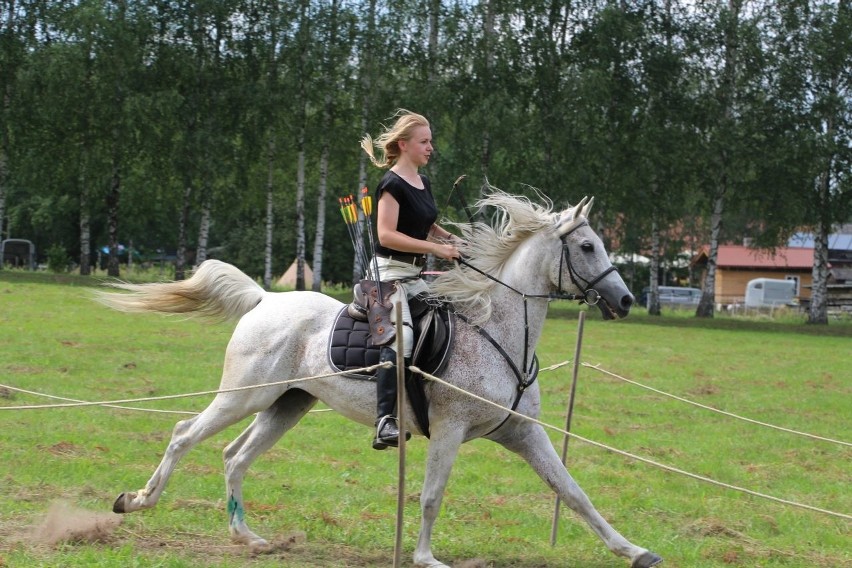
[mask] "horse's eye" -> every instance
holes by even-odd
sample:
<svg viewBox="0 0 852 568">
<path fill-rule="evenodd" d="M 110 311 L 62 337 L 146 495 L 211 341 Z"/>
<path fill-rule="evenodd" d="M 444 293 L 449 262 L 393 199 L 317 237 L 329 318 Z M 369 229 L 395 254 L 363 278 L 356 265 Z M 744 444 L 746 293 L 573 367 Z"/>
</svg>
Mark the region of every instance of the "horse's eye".
<svg viewBox="0 0 852 568">
<path fill-rule="evenodd" d="M 590 252 L 594 251 L 594 247 L 593 243 L 589 242 L 585 242 L 581 244 L 581 249 L 585 252 Z"/>
</svg>

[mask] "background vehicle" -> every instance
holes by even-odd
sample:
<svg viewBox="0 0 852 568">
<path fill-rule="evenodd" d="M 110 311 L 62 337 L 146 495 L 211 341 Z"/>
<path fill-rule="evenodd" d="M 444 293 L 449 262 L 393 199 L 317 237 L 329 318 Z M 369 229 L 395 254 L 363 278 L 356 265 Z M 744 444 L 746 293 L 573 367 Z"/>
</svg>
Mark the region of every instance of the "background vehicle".
<svg viewBox="0 0 852 568">
<path fill-rule="evenodd" d="M 746 287 L 745 300 L 745 306 L 750 308 L 759 307 L 770 307 L 775 306 L 790 305 L 795 303 L 796 282 L 792 280 L 759 278 L 749 281 Z"/>
<path fill-rule="evenodd" d="M 669 306 L 676 305 L 680 305 L 689 306 L 698 305 L 701 297 L 701 290 L 697 288 L 666 286 L 659 286 L 660 304 Z M 650 287 L 645 287 L 639 299 L 640 305 L 647 306 Z"/>
</svg>

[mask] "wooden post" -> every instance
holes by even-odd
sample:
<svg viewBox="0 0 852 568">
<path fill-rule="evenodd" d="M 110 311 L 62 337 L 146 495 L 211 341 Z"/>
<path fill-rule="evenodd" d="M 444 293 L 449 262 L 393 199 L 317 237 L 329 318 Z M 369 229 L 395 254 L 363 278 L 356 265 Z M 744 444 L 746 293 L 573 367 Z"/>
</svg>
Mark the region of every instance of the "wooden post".
<svg viewBox="0 0 852 568">
<path fill-rule="evenodd" d="M 396 528 L 393 567 L 399 568 L 401 564 L 405 494 L 405 456 L 406 452 L 405 419 L 405 371 L 402 310 L 401 303 L 397 302 L 395 306 L 396 319 L 395 323 L 396 331 L 396 345 L 397 393 L 397 420 L 399 428 L 398 457 L 398 482 Z"/>
<path fill-rule="evenodd" d="M 570 391 L 565 430 L 566 432 L 570 432 L 576 388 L 582 343 L 583 330 L 585 315 L 585 310 L 579 313 L 577 338 L 572 369 L 572 382 Z M 550 539 L 551 546 L 555 546 L 558 527 L 560 507 L 561 501 L 559 495 L 556 496 Z M 569 434 L 563 435 L 563 444 L 561 458 L 564 467 L 566 462 L 569 439 Z"/>
</svg>

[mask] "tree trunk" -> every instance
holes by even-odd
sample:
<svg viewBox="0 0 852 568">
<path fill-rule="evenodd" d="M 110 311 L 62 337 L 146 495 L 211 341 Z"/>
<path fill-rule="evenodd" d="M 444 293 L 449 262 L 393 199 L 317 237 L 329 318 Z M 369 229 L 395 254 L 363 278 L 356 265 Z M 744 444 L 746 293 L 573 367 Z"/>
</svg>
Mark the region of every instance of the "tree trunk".
<svg viewBox="0 0 852 568">
<path fill-rule="evenodd" d="M 828 155 L 823 168 L 817 181 L 816 198 L 819 219 L 814 232 L 814 259 L 812 271 L 812 289 L 807 324 L 828 325 L 828 296 L 827 298 L 829 272 L 828 261 L 828 240 L 831 228 L 833 194 L 840 194 L 841 190 L 832 191 L 831 180 L 837 154 L 832 150 Z M 842 115 L 840 109 L 833 110 L 833 105 L 823 105 L 825 114 L 822 123 L 825 129 L 824 139 L 828 148 L 837 148 L 837 123 L 842 124 Z M 829 80 L 828 100 L 842 100 L 841 79 L 844 71 L 841 67 Z M 841 3 L 838 9 L 838 15 L 844 10 L 849 10 L 848 0 Z"/>
<path fill-rule="evenodd" d="M 332 48 L 338 43 L 338 20 L 339 0 L 332 0 L 331 7 L 328 41 L 325 57 L 326 63 L 323 81 L 326 86 L 323 104 L 322 146 L 319 167 L 319 177 L 317 201 L 317 218 L 313 257 L 313 273 L 312 290 L 320 293 L 322 285 L 324 249 L 324 239 L 326 216 L 329 161 L 331 138 L 334 126 L 335 110 L 333 93 L 337 92 L 340 87 L 337 82 L 338 70 L 338 61 Z"/>
<path fill-rule="evenodd" d="M 270 134 L 267 147 L 267 172 L 266 195 L 266 228 L 264 262 L 264 270 L 263 285 L 266 290 L 270 290 L 272 285 L 272 268 L 273 246 L 274 224 L 274 169 L 273 165 L 274 161 L 275 149 L 274 134 Z"/>
<path fill-rule="evenodd" d="M 298 151 L 296 205 L 296 290 L 302 291 L 306 289 L 305 273 L 306 236 L 305 231 L 305 181 L 307 110 L 308 106 L 307 93 L 307 64 L 309 35 L 307 31 L 310 24 L 308 15 L 309 3 L 305 0 L 301 0 L 300 5 L 300 16 L 298 37 L 299 47 L 298 70 L 297 75 L 298 89 L 297 102 L 299 106 L 298 113 L 298 120 L 299 128 L 297 145 Z"/>
<path fill-rule="evenodd" d="M 326 144 L 322 151 L 320 161 L 320 178 L 318 186 L 316 227 L 313 256 L 313 268 L 312 291 L 321 292 L 323 251 L 324 241 L 326 202 L 329 150 Z"/>
<path fill-rule="evenodd" d="M 483 29 L 485 52 L 483 56 L 485 59 L 486 76 L 484 85 L 485 91 L 485 99 L 486 105 L 489 98 L 489 92 L 491 80 L 491 70 L 493 66 L 494 56 L 492 46 L 494 42 L 495 32 L 495 9 L 493 0 L 487 0 Z M 480 168 L 483 179 L 487 179 L 491 160 L 491 134 L 488 126 L 483 126 L 480 156 Z"/>
<path fill-rule="evenodd" d="M 10 138 L 8 126 L 4 121 L 0 135 L 0 241 L 4 240 L 5 216 L 6 205 L 7 185 L 9 167 L 8 162 Z M 3 116 L 9 116 L 10 96 L 11 85 L 7 85 L 6 90 L 3 95 Z M 0 271 L 3 267 L 3 259 L 0 257 Z M 8 233 L 5 238 L 12 237 Z M 10 28 L 11 26 L 11 14 L 10 16 Z"/>
<path fill-rule="evenodd" d="M 0 241 L 4 240 L 5 216 L 5 211 L 7 190 L 8 168 L 8 156 L 6 151 L 7 133 L 4 126 L 3 139 L 0 143 Z M 3 267 L 3 262 L 0 258 L 0 271 Z"/>
<path fill-rule="evenodd" d="M 649 315 L 660 316 L 661 312 L 659 294 L 659 281 L 660 259 L 661 254 L 660 245 L 660 229 L 655 219 L 652 223 L 651 234 L 650 280 L 649 285 L 649 292 L 647 298 L 647 307 Z"/>
<path fill-rule="evenodd" d="M 829 276 L 828 257 L 828 239 L 831 228 L 830 223 L 824 220 L 824 213 L 814 232 L 814 258 L 812 270 L 812 290 L 807 323 L 828 325 L 827 300 L 827 285 Z M 830 166 L 820 175 L 818 183 L 818 199 L 821 204 L 828 204 L 829 197 L 830 171 Z"/>
<path fill-rule="evenodd" d="M 11 142 L 11 137 L 9 131 L 9 126 L 4 119 L 2 129 L 4 130 L 0 134 L 0 241 L 11 237 L 6 226 L 6 203 L 7 185 L 9 181 L 9 145 Z M 2 116 L 9 116 L 12 96 L 12 83 L 8 82 L 3 93 L 3 112 Z M 10 9 L 8 25 L 9 31 L 9 37 L 13 37 L 14 30 L 13 21 L 13 10 Z M 0 270 L 3 270 L 3 259 L 0 257 Z M 7 232 L 4 238 L 3 234 L 4 228 Z"/>
<path fill-rule="evenodd" d="M 355 236 L 356 240 L 354 253 L 352 280 L 353 285 L 363 278 L 367 267 L 363 265 L 362 258 L 358 246 L 362 242 L 361 237 L 363 233 L 363 227 L 365 223 L 364 215 L 360 205 L 360 202 L 363 196 L 360 191 L 355 197 L 358 204 L 357 211 L 358 218 L 355 227 Z M 359 164 L 358 185 L 359 189 L 367 186 L 367 155 L 362 151 L 359 155 Z M 362 132 L 366 132 L 367 128 L 368 104 L 368 96 L 365 96 L 362 105 Z"/>
<path fill-rule="evenodd" d="M 813 281 L 807 323 L 824 325 L 828 324 L 827 295 L 827 284 L 829 276 L 828 259 L 828 244 L 829 228 L 821 223 L 814 235 L 814 261 L 812 271 L 812 277 Z"/>
<path fill-rule="evenodd" d="M 179 229 L 175 263 L 175 280 L 182 280 L 186 278 L 186 260 L 187 240 L 190 206 L 190 200 L 192 189 L 190 182 L 185 182 L 185 186 L 179 222 Z"/>
<path fill-rule="evenodd" d="M 323 131 L 324 140 L 321 152 L 319 167 L 319 179 L 317 201 L 317 209 L 316 226 L 313 257 L 313 270 L 312 291 L 321 292 L 323 256 L 324 236 L 326 212 L 326 201 L 328 177 L 329 148 L 330 144 L 329 137 L 332 131 L 333 115 L 331 98 L 330 94 L 326 94 Z"/>
<path fill-rule="evenodd" d="M 715 295 L 715 282 L 719 242 L 723 220 L 725 200 L 729 188 L 730 162 L 727 149 L 724 145 L 724 136 L 719 136 L 715 142 L 720 145 L 718 156 L 719 173 L 712 204 L 710 250 L 708 254 L 707 270 L 700 302 L 696 310 L 696 317 L 713 318 L 716 300 Z M 738 65 L 739 19 L 743 0 L 728 0 L 728 8 L 732 16 L 725 29 L 724 48 L 724 64 L 719 96 L 722 102 L 722 126 L 723 132 L 734 127 L 734 107 L 736 96 L 736 81 Z"/>
<path fill-rule="evenodd" d="M 306 247 L 305 224 L 305 127 L 303 122 L 299 130 L 296 200 L 296 290 L 305 290 L 305 257 Z"/>
<path fill-rule="evenodd" d="M 715 304 L 715 283 L 719 242 L 722 225 L 722 216 L 724 209 L 724 189 L 728 181 L 724 179 L 719 182 L 722 189 L 716 196 L 711 217 L 711 234 L 706 272 L 701 299 L 696 310 L 696 316 L 712 318 L 714 314 Z"/>
<path fill-rule="evenodd" d="M 361 135 L 365 134 L 368 129 L 368 122 L 371 108 L 373 76 L 375 67 L 373 63 L 372 48 L 375 32 L 376 0 L 370 0 L 367 17 L 367 34 L 362 48 L 360 69 L 362 89 L 361 112 Z M 365 222 L 363 212 L 360 206 L 360 202 L 363 196 L 359 191 L 355 198 L 358 204 L 357 211 L 358 221 L 355 225 L 356 245 L 353 255 L 353 266 L 352 279 L 353 285 L 363 278 L 366 269 L 357 245 L 363 242 L 361 238 Z M 359 152 L 358 175 L 358 189 L 367 187 L 367 172 L 368 160 L 365 152 Z"/>
<path fill-rule="evenodd" d="M 437 58 L 439 43 L 439 28 L 440 20 L 441 0 L 430 0 L 428 10 L 429 29 L 428 42 L 429 65 L 428 76 L 428 82 L 430 87 L 437 85 L 439 79 L 438 72 Z"/>
<path fill-rule="evenodd" d="M 119 204 L 121 179 L 118 169 L 118 163 L 113 163 L 113 171 L 109 191 L 106 198 L 107 211 L 108 237 L 109 254 L 107 270 L 109 277 L 120 278 L 120 273 L 118 253 L 118 244 Z"/>
<path fill-rule="evenodd" d="M 198 241 L 196 251 L 196 256 L 194 265 L 198 266 L 204 262 L 207 258 L 208 253 L 209 233 L 212 213 L 211 210 L 212 207 L 211 202 L 212 199 L 211 190 L 208 188 L 202 201 L 200 222 L 198 234 Z"/>
<path fill-rule="evenodd" d="M 83 173 L 81 176 L 80 197 L 79 229 L 80 233 L 79 241 L 80 247 L 80 266 L 79 270 L 81 276 L 87 276 L 91 274 L 91 241 L 90 220 L 87 185 L 88 181 Z"/>
</svg>

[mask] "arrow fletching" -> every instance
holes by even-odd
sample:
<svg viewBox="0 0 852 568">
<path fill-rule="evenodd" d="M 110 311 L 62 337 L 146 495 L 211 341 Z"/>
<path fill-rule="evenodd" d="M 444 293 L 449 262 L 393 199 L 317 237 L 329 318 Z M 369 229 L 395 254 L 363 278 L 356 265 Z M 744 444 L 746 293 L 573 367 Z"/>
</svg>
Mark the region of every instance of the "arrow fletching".
<svg viewBox="0 0 852 568">
<path fill-rule="evenodd" d="M 364 212 L 366 216 L 371 216 L 372 210 L 372 198 L 369 194 L 369 189 L 365 186 L 361 191 L 362 195 L 361 200 L 361 207 Z"/>
</svg>

